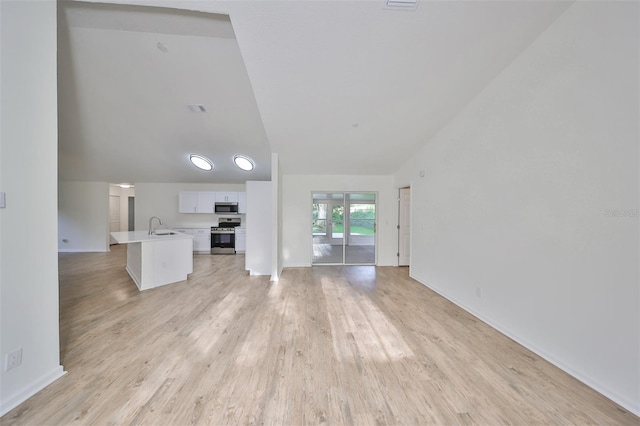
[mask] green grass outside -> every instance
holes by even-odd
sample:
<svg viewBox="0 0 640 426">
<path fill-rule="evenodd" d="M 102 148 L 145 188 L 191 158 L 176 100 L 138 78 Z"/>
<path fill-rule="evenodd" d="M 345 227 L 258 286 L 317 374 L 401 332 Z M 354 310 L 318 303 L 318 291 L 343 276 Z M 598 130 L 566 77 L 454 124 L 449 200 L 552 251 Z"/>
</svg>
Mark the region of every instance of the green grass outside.
<svg viewBox="0 0 640 426">
<path fill-rule="evenodd" d="M 366 235 L 372 235 L 374 234 L 373 229 L 367 228 L 360 226 L 351 226 L 350 229 L 351 234 Z M 333 228 L 333 232 L 336 233 L 343 233 L 343 225 L 341 224 L 334 224 Z"/>
<path fill-rule="evenodd" d="M 374 235 L 374 232 L 372 228 L 357 225 L 353 225 L 350 227 L 352 235 Z M 314 223 L 313 230 L 313 234 L 325 234 L 327 229 L 323 226 L 318 226 L 318 224 Z M 333 233 L 344 233 L 344 228 L 343 224 L 333 224 Z"/>
</svg>

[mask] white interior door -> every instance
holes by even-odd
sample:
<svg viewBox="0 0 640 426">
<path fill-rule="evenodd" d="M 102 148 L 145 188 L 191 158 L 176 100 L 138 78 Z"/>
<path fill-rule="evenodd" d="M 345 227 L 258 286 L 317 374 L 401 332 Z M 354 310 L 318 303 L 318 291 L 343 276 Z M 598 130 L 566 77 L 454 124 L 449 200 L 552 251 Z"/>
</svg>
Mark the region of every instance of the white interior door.
<svg viewBox="0 0 640 426">
<path fill-rule="evenodd" d="M 116 232 L 120 231 L 120 196 L 113 196 L 109 195 L 109 228 L 110 232 Z M 116 244 L 116 241 L 109 234 L 109 244 Z"/>
<path fill-rule="evenodd" d="M 110 224 L 110 232 L 120 232 L 120 196 L 110 196 L 109 199 Z"/>
<path fill-rule="evenodd" d="M 401 188 L 399 195 L 399 224 L 398 229 L 399 233 L 398 244 L 399 244 L 398 251 L 398 262 L 399 266 L 408 266 L 410 263 L 410 188 Z"/>
</svg>

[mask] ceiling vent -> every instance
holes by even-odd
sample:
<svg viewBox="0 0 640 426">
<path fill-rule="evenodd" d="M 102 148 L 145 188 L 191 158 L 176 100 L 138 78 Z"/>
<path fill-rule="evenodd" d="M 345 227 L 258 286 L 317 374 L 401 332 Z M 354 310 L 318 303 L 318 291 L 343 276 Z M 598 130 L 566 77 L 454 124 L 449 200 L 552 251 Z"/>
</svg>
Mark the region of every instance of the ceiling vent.
<svg viewBox="0 0 640 426">
<path fill-rule="evenodd" d="M 417 0 L 386 0 L 385 9 L 402 10 L 416 10 L 417 6 Z"/>
<path fill-rule="evenodd" d="M 192 112 L 198 113 L 202 112 L 206 112 L 206 109 L 204 105 L 192 104 L 193 105 L 188 105 L 189 110 Z"/>
</svg>

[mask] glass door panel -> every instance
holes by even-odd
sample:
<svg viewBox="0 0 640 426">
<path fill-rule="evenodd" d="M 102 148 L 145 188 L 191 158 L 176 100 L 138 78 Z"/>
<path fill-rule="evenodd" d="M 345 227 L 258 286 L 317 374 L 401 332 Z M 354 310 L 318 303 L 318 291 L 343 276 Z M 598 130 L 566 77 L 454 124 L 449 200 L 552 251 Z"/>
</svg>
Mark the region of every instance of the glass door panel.
<svg viewBox="0 0 640 426">
<path fill-rule="evenodd" d="M 347 195 L 347 201 L 349 208 L 347 245 L 345 247 L 345 264 L 375 264 L 375 253 L 376 213 L 375 194 L 356 194 L 352 193 Z"/>
<path fill-rule="evenodd" d="M 330 224 L 331 226 L 331 245 L 342 245 L 344 237 L 344 207 L 342 203 L 333 202 L 331 203 L 332 209 L 332 215 Z"/>
<path fill-rule="evenodd" d="M 327 203 L 313 203 L 313 236 L 327 236 Z"/>
<path fill-rule="evenodd" d="M 312 238 L 313 244 L 312 264 L 344 264 L 344 194 L 340 193 L 313 193 L 312 209 L 313 215 L 313 234 Z"/>
<path fill-rule="evenodd" d="M 312 264 L 375 264 L 376 218 L 376 195 L 372 193 L 313 193 L 312 210 L 313 214 L 312 223 L 312 240 L 313 247 Z"/>
</svg>

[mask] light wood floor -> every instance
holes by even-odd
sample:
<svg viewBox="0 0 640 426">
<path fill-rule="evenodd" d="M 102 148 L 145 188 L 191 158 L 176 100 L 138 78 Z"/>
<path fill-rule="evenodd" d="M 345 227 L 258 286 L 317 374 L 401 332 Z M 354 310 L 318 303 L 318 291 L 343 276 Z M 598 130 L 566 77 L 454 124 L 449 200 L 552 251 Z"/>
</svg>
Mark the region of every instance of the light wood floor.
<svg viewBox="0 0 640 426">
<path fill-rule="evenodd" d="M 286 269 L 278 283 L 269 283 L 265 277 L 249 277 L 243 272 L 243 256 L 195 256 L 193 275 L 186 281 L 140 293 L 125 272 L 125 246 L 114 246 L 112 253 L 60 254 L 61 361 L 69 373 L 3 417 L 1 425 L 140 424 L 156 425 L 221 424 L 301 425 L 306 424 L 412 424 L 609 424 L 638 425 L 639 419 L 409 278 L 407 268 L 360 266 L 321 267 Z"/>
</svg>

